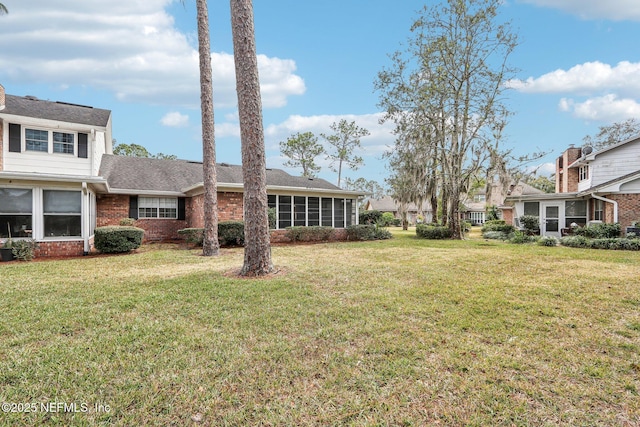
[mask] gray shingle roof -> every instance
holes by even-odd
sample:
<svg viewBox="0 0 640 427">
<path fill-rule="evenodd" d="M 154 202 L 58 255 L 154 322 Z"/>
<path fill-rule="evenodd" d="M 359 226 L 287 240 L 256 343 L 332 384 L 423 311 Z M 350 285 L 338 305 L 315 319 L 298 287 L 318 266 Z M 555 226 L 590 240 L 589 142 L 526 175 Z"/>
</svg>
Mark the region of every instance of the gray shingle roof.
<svg viewBox="0 0 640 427">
<path fill-rule="evenodd" d="M 92 126 L 106 127 L 111 115 L 111 111 L 102 109 L 60 102 L 55 102 L 38 99 L 34 97 L 22 97 L 6 94 L 6 106 L 0 113 L 6 114 L 59 121 L 73 123 L 77 123 Z"/>
<path fill-rule="evenodd" d="M 185 189 L 203 182 L 203 167 L 201 162 L 133 157 L 112 155 L 103 155 L 99 174 L 106 179 L 111 189 L 168 192 L 181 192 Z M 293 176 L 280 169 L 267 169 L 267 186 L 273 186 L 292 187 L 302 189 L 343 191 L 340 188 L 322 179 L 311 179 Z M 222 163 L 217 163 L 217 184 L 243 184 L 242 167 L 237 165 L 229 165 Z"/>
</svg>

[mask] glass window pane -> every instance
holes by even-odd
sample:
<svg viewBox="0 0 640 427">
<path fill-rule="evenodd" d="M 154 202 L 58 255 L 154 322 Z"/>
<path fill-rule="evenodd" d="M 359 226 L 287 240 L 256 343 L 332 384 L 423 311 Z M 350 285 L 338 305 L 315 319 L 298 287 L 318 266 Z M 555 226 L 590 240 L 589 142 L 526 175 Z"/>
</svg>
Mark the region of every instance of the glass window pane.
<svg viewBox="0 0 640 427">
<path fill-rule="evenodd" d="M 73 134 L 58 132 L 53 132 L 53 152 L 55 153 L 74 154 L 74 136 Z"/>
<path fill-rule="evenodd" d="M 26 150 L 33 151 L 48 152 L 48 131 L 37 130 L 31 129 L 25 129 Z"/>
<path fill-rule="evenodd" d="M 268 195 L 268 207 L 271 208 L 276 208 L 277 198 L 277 196 L 275 195 Z"/>
<path fill-rule="evenodd" d="M 344 228 L 344 199 L 340 199 L 336 198 L 334 201 L 334 228 Z"/>
<path fill-rule="evenodd" d="M 586 217 L 587 213 L 587 203 L 583 199 L 578 201 L 565 201 L 565 215 L 568 216 Z"/>
<path fill-rule="evenodd" d="M 306 226 L 306 197 L 296 196 L 294 199 L 294 226 Z"/>
<path fill-rule="evenodd" d="M 0 215 L 0 238 L 8 238 L 10 229 L 12 239 L 13 238 L 20 237 L 32 237 L 32 215 Z"/>
<path fill-rule="evenodd" d="M 22 189 L 0 188 L 0 214 L 5 213 L 32 213 L 32 189 Z"/>
<path fill-rule="evenodd" d="M 525 202 L 524 205 L 524 215 L 540 216 L 539 209 L 539 202 Z"/>
<path fill-rule="evenodd" d="M 352 199 L 347 199 L 346 202 L 346 226 L 350 226 L 354 224 L 355 222 L 355 213 L 354 204 Z"/>
<path fill-rule="evenodd" d="M 320 217 L 320 199 L 317 197 L 308 197 L 308 226 L 316 226 L 320 225 L 319 221 Z"/>
<path fill-rule="evenodd" d="M 51 237 L 81 236 L 81 215 L 75 215 L 71 216 L 63 215 L 44 215 L 44 237 Z"/>
<path fill-rule="evenodd" d="M 333 226 L 332 220 L 333 212 L 333 199 L 329 198 L 321 198 L 321 203 L 322 226 L 329 226 L 329 227 Z"/>
<path fill-rule="evenodd" d="M 81 192 L 76 191 L 43 190 L 44 206 L 44 214 L 69 213 L 74 213 L 81 214 Z"/>
<path fill-rule="evenodd" d="M 291 196 L 279 196 L 279 205 L 278 209 L 279 213 L 279 219 L 278 228 L 282 229 L 291 226 L 292 201 Z"/>
</svg>

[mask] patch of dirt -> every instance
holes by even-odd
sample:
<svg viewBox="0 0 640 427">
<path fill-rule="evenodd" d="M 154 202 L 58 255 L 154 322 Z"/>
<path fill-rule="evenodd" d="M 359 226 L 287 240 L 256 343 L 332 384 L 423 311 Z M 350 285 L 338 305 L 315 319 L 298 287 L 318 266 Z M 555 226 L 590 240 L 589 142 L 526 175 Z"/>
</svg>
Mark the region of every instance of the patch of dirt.
<svg viewBox="0 0 640 427">
<path fill-rule="evenodd" d="M 223 276 L 236 279 L 273 279 L 286 276 L 287 272 L 285 269 L 281 268 L 275 267 L 273 272 L 263 275 L 259 276 L 253 275 L 240 275 L 241 268 L 235 268 L 227 271 L 223 273 Z"/>
</svg>

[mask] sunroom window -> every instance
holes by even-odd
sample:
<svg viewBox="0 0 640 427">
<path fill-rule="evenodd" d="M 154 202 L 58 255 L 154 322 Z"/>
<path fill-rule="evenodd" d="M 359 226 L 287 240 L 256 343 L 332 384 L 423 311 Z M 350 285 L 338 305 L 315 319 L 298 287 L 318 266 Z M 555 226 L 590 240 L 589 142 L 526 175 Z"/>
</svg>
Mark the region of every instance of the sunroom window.
<svg viewBox="0 0 640 427">
<path fill-rule="evenodd" d="M 32 189 L 0 188 L 0 238 L 8 238 L 10 233 L 12 238 L 21 237 L 32 237 Z"/>
<path fill-rule="evenodd" d="M 44 231 L 44 237 L 57 237 L 82 236 L 81 205 L 81 191 L 43 190 Z"/>
<path fill-rule="evenodd" d="M 587 221 L 587 202 L 584 200 L 578 200 L 574 201 L 565 201 L 565 227 L 570 228 L 572 223 L 578 224 L 580 226 L 585 226 Z"/>
</svg>

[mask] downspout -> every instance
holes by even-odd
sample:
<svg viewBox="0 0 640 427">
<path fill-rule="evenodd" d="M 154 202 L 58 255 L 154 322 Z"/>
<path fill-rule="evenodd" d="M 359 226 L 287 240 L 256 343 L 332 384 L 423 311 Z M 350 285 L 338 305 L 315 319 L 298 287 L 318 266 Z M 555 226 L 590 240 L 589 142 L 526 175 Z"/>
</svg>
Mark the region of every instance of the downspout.
<svg viewBox="0 0 640 427">
<path fill-rule="evenodd" d="M 605 198 L 600 196 L 597 196 L 594 192 L 593 194 L 592 192 L 591 197 L 597 200 L 600 200 L 606 203 L 610 203 L 613 204 L 614 216 L 613 223 L 617 223 L 618 221 L 618 202 L 614 200 Z"/>
</svg>

